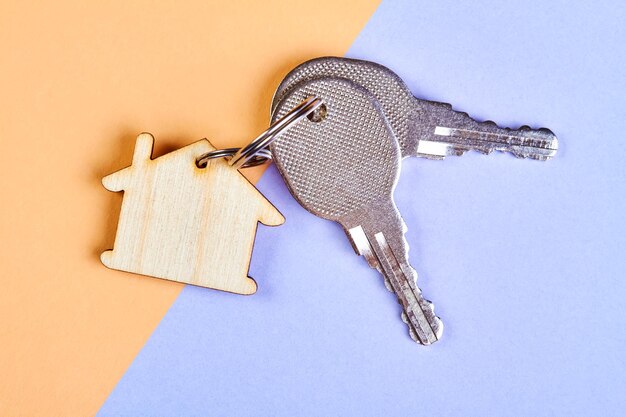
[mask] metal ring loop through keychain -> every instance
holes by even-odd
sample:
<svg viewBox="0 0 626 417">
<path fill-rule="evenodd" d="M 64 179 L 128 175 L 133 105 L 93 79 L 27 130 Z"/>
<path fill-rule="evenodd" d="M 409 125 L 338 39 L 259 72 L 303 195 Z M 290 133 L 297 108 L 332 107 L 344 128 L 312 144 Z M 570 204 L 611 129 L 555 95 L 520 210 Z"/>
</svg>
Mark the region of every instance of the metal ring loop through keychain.
<svg viewBox="0 0 626 417">
<path fill-rule="evenodd" d="M 250 167 L 260 165 L 271 159 L 271 154 L 267 147 L 284 131 L 291 127 L 300 120 L 316 110 L 322 103 L 321 99 L 314 97 L 309 97 L 274 123 L 265 131 L 246 146 L 242 148 L 230 148 L 212 151 L 204 154 L 197 158 L 196 163 L 199 167 L 204 167 L 210 159 L 225 157 L 230 157 L 229 164 L 237 169 Z"/>
<path fill-rule="evenodd" d="M 202 155 L 196 160 L 196 165 L 200 168 L 205 168 L 209 160 L 220 158 L 231 158 L 238 152 L 240 148 L 226 148 L 209 152 Z M 242 168 L 247 168 L 261 165 L 272 159 L 271 152 L 267 149 L 262 149 L 242 166 Z"/>
</svg>

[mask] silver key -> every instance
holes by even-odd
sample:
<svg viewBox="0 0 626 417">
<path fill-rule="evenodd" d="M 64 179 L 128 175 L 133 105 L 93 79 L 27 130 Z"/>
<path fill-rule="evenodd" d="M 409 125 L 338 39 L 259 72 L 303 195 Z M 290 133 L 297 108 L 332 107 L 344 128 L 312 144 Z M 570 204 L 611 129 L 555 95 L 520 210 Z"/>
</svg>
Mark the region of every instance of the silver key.
<svg viewBox="0 0 626 417">
<path fill-rule="evenodd" d="M 423 100 L 415 98 L 404 82 L 393 72 L 384 66 L 368 61 L 331 57 L 312 59 L 293 69 L 280 84 L 274 97 L 272 107 L 273 111 L 285 95 L 298 88 L 301 82 L 322 77 L 338 77 L 348 79 L 364 87 L 377 99 L 399 142 L 403 157 L 414 156 L 440 160 L 449 155 L 461 155 L 471 149 L 486 154 L 496 150 L 513 153 L 516 157 L 546 160 L 554 156 L 558 148 L 558 140 L 550 130 L 543 128 L 535 130 L 527 126 L 523 126 L 516 130 L 498 127 L 493 121 L 477 122 L 466 113 L 454 111 L 449 104 Z"/>
<path fill-rule="evenodd" d="M 406 227 L 392 198 L 399 174 L 401 155 L 398 143 L 375 97 L 364 88 L 348 80 L 333 78 L 322 78 L 301 83 L 278 104 L 274 113 L 274 121 L 307 97 L 316 96 L 322 99 L 327 112 L 300 122 L 278 138 L 271 146 L 274 160 L 291 193 L 305 209 L 320 217 L 340 223 L 346 232 L 356 252 L 365 257 L 370 265 L 380 271 L 386 279 L 386 285 L 396 294 L 403 309 L 402 318 L 408 324 L 410 336 L 421 344 L 431 344 L 440 338 L 443 327 L 439 318 L 435 316 L 432 303 L 424 299 L 416 283 L 417 274 L 408 261 L 408 245 L 404 236 Z"/>
</svg>

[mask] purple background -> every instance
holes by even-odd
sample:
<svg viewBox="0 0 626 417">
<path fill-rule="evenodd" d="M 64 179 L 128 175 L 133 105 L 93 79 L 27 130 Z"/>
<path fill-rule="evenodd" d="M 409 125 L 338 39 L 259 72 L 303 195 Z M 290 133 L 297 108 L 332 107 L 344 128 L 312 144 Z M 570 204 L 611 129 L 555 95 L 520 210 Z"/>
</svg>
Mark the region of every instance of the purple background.
<svg viewBox="0 0 626 417">
<path fill-rule="evenodd" d="M 521 124 L 550 127 L 560 138 L 560 151 L 553 161 L 518 160 L 507 154 L 484 156 L 474 153 L 441 161 L 406 159 L 395 197 L 408 225 L 411 262 L 420 274 L 420 286 L 446 324 L 443 339 L 431 348 L 418 347 L 409 338 L 394 297 L 384 289 L 381 277 L 353 252 L 339 226 L 307 214 L 293 201 L 273 166 L 258 185 L 288 219 L 284 227 L 260 228 L 250 273 L 259 283 L 259 293 L 249 298 L 191 287 L 186 287 L 100 411 L 99 416 L 306 416 L 339 415 L 626 416 L 626 228 L 624 217 L 626 206 L 626 109 L 626 10 L 623 2 L 522 1 L 518 2 L 384 1 L 347 55 L 377 61 L 395 70 L 419 97 L 448 102 L 476 117 L 515 127 Z"/>
</svg>

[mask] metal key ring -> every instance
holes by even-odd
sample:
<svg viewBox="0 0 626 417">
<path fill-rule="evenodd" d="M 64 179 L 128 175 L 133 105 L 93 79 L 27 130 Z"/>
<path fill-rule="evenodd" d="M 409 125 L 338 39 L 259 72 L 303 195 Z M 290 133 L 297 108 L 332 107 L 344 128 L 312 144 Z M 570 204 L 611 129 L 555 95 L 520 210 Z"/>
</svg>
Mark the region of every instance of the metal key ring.
<svg viewBox="0 0 626 417">
<path fill-rule="evenodd" d="M 257 156 L 271 144 L 278 136 L 281 132 L 291 127 L 300 120 L 314 111 L 322 104 L 322 100 L 316 97 L 309 97 L 291 110 L 284 116 L 271 125 L 268 129 L 256 138 L 246 146 L 238 150 L 228 163 L 236 169 L 246 166 L 247 163 Z"/>
<path fill-rule="evenodd" d="M 238 152 L 240 148 L 226 148 L 207 152 L 196 159 L 196 165 L 200 168 L 205 168 L 211 159 L 224 158 L 232 157 L 234 155 Z M 272 159 L 271 152 L 267 149 L 262 149 L 244 164 L 240 168 L 247 168 L 261 165 Z"/>
</svg>

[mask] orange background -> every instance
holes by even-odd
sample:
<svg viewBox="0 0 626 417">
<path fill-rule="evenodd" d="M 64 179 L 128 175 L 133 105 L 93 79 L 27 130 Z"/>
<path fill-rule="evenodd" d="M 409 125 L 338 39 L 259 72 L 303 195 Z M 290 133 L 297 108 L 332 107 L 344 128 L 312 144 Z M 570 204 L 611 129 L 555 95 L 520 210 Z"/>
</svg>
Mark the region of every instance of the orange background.
<svg viewBox="0 0 626 417">
<path fill-rule="evenodd" d="M 108 270 L 98 262 L 100 251 L 112 247 L 121 196 L 106 191 L 100 184 L 101 177 L 130 164 L 136 134 L 147 130 L 156 136 L 156 156 L 206 136 L 218 147 L 242 145 L 268 126 L 270 99 L 281 78 L 295 65 L 314 56 L 344 54 L 378 4 L 377 0 L 339 2 L 320 0 L 300 3 L 283 1 L 245 2 L 170 1 L 92 2 L 0 2 L 0 211 L 0 416 L 79 416 L 95 414 L 183 287 L 179 284 Z M 247 171 L 254 181 L 262 172 Z"/>
</svg>

